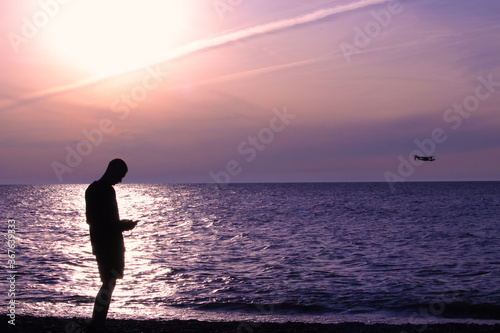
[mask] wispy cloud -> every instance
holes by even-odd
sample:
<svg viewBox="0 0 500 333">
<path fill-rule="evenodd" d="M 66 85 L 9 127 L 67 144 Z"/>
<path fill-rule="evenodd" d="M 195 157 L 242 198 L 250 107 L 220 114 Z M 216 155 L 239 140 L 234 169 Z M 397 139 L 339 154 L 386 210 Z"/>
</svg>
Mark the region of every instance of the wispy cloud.
<svg viewBox="0 0 500 333">
<path fill-rule="evenodd" d="M 188 84 L 191 86 L 201 86 L 224 82 L 249 78 L 260 75 L 275 72 L 292 68 L 295 68 L 324 61 L 328 58 L 315 58 L 312 59 L 294 62 L 273 66 L 255 69 L 247 71 L 217 77 L 203 80 L 195 82 Z M 180 89 L 186 86 L 183 85 L 177 86 L 166 89 L 171 91 Z"/>
<path fill-rule="evenodd" d="M 295 17 L 276 21 L 234 31 L 218 36 L 201 39 L 187 44 L 174 50 L 161 61 L 164 62 L 213 48 L 222 46 L 249 38 L 265 34 L 279 31 L 305 24 L 311 23 L 328 18 L 335 15 L 391 1 L 392 0 L 363 0 L 330 8 L 320 9 L 310 13 Z M 16 108 L 23 105 L 29 104 L 41 99 L 49 98 L 83 88 L 91 86 L 124 73 L 109 73 L 105 75 L 96 76 L 85 80 L 70 84 L 58 86 L 47 90 L 40 91 L 25 97 L 18 101 L 2 106 L 0 110 L 4 110 Z M 132 72 L 143 68 L 133 68 L 126 72 Z"/>
</svg>

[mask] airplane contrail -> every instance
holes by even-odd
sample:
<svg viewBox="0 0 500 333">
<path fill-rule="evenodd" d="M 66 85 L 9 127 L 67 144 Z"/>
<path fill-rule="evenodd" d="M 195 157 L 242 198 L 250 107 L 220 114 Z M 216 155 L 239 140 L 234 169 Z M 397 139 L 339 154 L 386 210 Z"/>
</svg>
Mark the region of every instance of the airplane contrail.
<svg viewBox="0 0 500 333">
<path fill-rule="evenodd" d="M 274 22 L 266 23 L 232 32 L 229 32 L 223 35 L 201 39 L 187 44 L 172 51 L 170 55 L 164 58 L 160 63 L 168 61 L 202 51 L 217 47 L 223 46 L 227 44 L 263 34 L 274 32 L 324 19 L 334 15 L 359 9 L 370 6 L 388 2 L 393 0 L 362 0 L 353 3 L 317 10 L 313 12 L 292 18 L 278 20 Z M 10 109 L 34 102 L 38 100 L 52 97 L 97 84 L 108 79 L 124 73 L 132 72 L 155 64 L 149 64 L 145 66 L 128 70 L 124 72 L 95 76 L 88 79 L 67 85 L 63 85 L 34 93 L 10 105 L 5 106 L 1 108 L 3 110 Z"/>
</svg>

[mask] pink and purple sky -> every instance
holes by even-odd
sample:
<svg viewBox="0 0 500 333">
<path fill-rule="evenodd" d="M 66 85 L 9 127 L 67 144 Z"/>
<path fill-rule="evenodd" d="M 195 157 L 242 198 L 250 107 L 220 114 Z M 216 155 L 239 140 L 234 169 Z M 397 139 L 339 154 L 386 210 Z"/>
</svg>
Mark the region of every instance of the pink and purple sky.
<svg viewBox="0 0 500 333">
<path fill-rule="evenodd" d="M 0 64 L 1 184 L 88 183 L 100 177 L 110 159 L 121 156 L 129 166 L 126 183 L 255 182 L 314 182 L 500 180 L 500 1 L 436 0 L 391 1 L 375 0 L 230 0 L 135 1 L 59 0 L 0 1 Z M 415 153 L 436 156 L 436 161 L 424 163 L 412 160 Z"/>
</svg>

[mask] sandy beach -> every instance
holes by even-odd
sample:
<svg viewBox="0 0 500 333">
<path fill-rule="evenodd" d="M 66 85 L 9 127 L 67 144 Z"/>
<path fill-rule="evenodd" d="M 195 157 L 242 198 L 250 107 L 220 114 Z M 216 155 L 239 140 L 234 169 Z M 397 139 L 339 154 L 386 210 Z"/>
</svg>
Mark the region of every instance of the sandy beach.
<svg viewBox="0 0 500 333">
<path fill-rule="evenodd" d="M 106 327 L 113 332 L 187 332 L 221 333 L 240 332 L 244 333 L 259 332 L 268 333 L 272 332 L 287 333 L 335 332 L 352 333 L 381 333 L 424 332 L 441 333 L 500 332 L 500 324 L 492 325 L 460 324 L 450 323 L 446 324 L 420 325 L 399 325 L 377 324 L 369 325 L 361 323 L 317 324 L 293 323 L 254 323 L 232 322 L 206 322 L 194 320 L 184 321 L 180 320 L 162 321 L 150 320 L 146 321 L 130 320 L 121 320 L 109 319 Z M 57 332 L 74 333 L 82 333 L 87 332 L 84 318 L 76 318 L 70 319 L 66 318 L 48 317 L 16 316 L 15 325 L 8 324 L 8 317 L 2 315 L 1 332 L 16 332 L 53 333 Z"/>
</svg>

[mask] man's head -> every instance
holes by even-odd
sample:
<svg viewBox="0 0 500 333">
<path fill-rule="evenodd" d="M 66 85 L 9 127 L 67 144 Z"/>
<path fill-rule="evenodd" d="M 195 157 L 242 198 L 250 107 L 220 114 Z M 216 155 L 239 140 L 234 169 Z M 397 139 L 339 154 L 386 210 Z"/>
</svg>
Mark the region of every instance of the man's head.
<svg viewBox="0 0 500 333">
<path fill-rule="evenodd" d="M 121 159 L 114 159 L 109 163 L 107 168 L 102 178 L 101 179 L 105 180 L 113 185 L 114 185 L 122 181 L 122 180 L 128 171 L 128 168 L 125 162 Z"/>
</svg>

